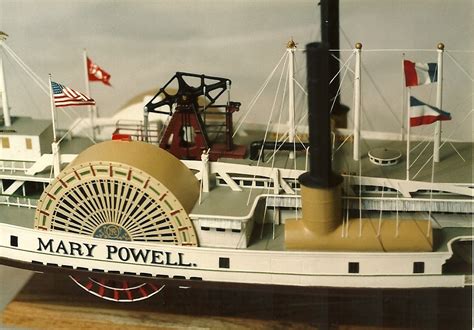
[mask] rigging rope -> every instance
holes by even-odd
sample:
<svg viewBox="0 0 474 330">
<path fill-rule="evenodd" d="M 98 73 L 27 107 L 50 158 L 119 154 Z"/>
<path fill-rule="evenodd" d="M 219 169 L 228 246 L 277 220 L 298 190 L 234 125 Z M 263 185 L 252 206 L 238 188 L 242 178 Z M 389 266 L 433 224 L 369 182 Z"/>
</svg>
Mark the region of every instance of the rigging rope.
<svg viewBox="0 0 474 330">
<path fill-rule="evenodd" d="M 452 135 L 458 131 L 459 127 L 463 125 L 466 121 L 467 117 L 473 113 L 474 111 L 474 109 L 470 109 L 472 110 L 463 118 L 458 126 L 455 127 L 451 133 L 446 139 L 440 146 L 440 149 L 446 144 Z M 419 170 L 412 178 L 412 180 L 416 178 L 417 176 L 432 159 L 433 157 L 433 155 L 431 155 L 431 156 L 424 164 Z"/>
<path fill-rule="evenodd" d="M 285 65 L 284 65 L 283 69 L 280 75 L 280 79 L 279 79 L 277 88 L 269 117 L 269 120 L 267 124 L 263 140 L 266 141 L 271 123 L 272 121 L 273 113 L 275 109 L 276 100 L 278 95 L 281 84 L 281 81 L 283 76 Z M 255 185 L 255 182 L 256 174 L 254 174 L 252 186 L 251 186 L 247 202 L 247 206 L 250 202 L 250 200 L 251 194 Z M 257 166 L 258 167 L 260 163 L 260 159 L 261 159 L 264 148 L 264 144 L 263 143 L 258 155 Z M 273 74 L 276 70 L 278 66 L 277 66 L 272 73 L 272 77 L 274 75 Z M 282 56 L 282 59 L 286 57 Z M 287 55 L 286 52 L 285 55 Z"/>
<path fill-rule="evenodd" d="M 235 130 L 232 136 L 232 137 L 236 137 L 235 136 L 241 127 L 247 117 L 251 112 L 258 99 L 263 92 L 273 76 L 276 71 L 280 65 L 281 61 L 288 56 L 287 52 L 285 50 L 285 52 L 281 57 L 277 64 L 274 68 L 261 87 L 257 93 L 251 101 L 248 109 L 244 116 L 240 119 L 236 129 Z"/>
</svg>

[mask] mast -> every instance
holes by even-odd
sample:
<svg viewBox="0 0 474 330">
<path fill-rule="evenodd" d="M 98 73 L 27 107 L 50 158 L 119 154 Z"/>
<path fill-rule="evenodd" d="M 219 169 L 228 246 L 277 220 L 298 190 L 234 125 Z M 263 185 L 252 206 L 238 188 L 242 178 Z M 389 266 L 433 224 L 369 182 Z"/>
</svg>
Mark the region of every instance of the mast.
<svg viewBox="0 0 474 330">
<path fill-rule="evenodd" d="M 437 60 L 438 64 L 437 69 L 437 87 L 436 106 L 438 109 L 442 109 L 442 97 L 443 63 L 444 43 L 439 43 L 437 46 L 438 59 Z M 440 158 L 439 154 L 441 142 L 442 123 L 438 120 L 436 123 L 434 137 L 434 149 L 433 154 L 434 162 L 439 162 Z"/>
<path fill-rule="evenodd" d="M 288 124 L 289 128 L 288 139 L 289 143 L 295 143 L 295 108 L 294 77 L 294 53 L 296 48 L 296 44 L 292 39 L 287 43 L 288 59 L 288 70 L 289 100 L 288 108 L 289 112 L 289 117 Z M 289 156 L 290 159 L 294 159 L 295 156 L 293 151 L 290 151 Z"/>
<path fill-rule="evenodd" d="M 354 80 L 354 131 L 353 154 L 353 158 L 356 162 L 360 160 L 360 153 L 359 149 L 360 141 L 360 134 L 361 118 L 360 114 L 361 104 L 361 54 L 362 44 L 360 43 L 355 44 L 356 52 L 355 77 Z"/>
<path fill-rule="evenodd" d="M 2 101 L 3 114 L 4 122 L 4 126 L 8 127 L 11 126 L 11 119 L 10 115 L 8 99 L 6 89 L 6 84 L 4 71 L 3 64 L 3 60 L 1 54 L 0 57 L 0 90 Z M 7 34 L 1 31 L 0 32 L 0 47 L 3 47 L 4 42 L 8 36 Z"/>
</svg>

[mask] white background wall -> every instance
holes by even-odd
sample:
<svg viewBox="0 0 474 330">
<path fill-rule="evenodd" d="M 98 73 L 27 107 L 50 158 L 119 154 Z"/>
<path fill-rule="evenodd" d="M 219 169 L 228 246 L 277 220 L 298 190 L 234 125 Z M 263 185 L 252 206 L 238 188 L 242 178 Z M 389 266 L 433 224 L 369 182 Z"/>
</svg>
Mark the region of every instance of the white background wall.
<svg viewBox="0 0 474 330">
<path fill-rule="evenodd" d="M 306 43 L 320 39 L 319 8 L 314 0 L 284 0 L 263 1 L 237 0 L 166 1 L 124 0 L 120 1 L 0 0 L 0 30 L 9 34 L 8 45 L 44 79 L 52 72 L 54 79 L 73 88 L 84 90 L 82 49 L 87 48 L 92 59 L 111 73 L 112 88 L 94 82 L 90 92 L 97 101 L 102 115 L 111 115 L 136 94 L 154 88 L 158 89 L 177 71 L 187 71 L 230 78 L 233 82 L 233 99 L 242 102 L 241 112 L 245 111 L 256 92 L 283 54 L 287 40 L 292 36 L 302 49 Z M 356 41 L 362 42 L 365 49 L 393 48 L 414 49 L 434 49 L 439 41 L 445 42 L 447 50 L 474 50 L 473 13 L 474 5 L 472 0 L 340 0 L 341 48 L 352 48 Z M 401 56 L 400 52 L 364 53 L 363 102 L 364 113 L 362 127 L 399 132 L 401 104 Z M 472 100 L 473 82 L 446 56 L 444 110 L 452 112 L 454 120 L 446 124 L 444 135 L 456 138 L 472 138 L 472 115 L 461 126 L 461 120 L 473 107 Z M 49 100 L 23 75 L 19 75 L 20 69 L 6 60 L 7 82 L 13 114 L 31 115 L 44 118 L 49 116 Z M 269 92 L 263 95 L 255 110 L 248 118 L 254 122 L 266 123 L 275 93 Z M 452 54 L 472 78 L 473 75 L 473 53 L 456 53 Z M 419 61 L 436 61 L 435 52 L 407 52 L 407 58 Z M 417 91 L 417 97 L 434 104 L 436 88 L 432 85 Z M 343 84 L 343 102 L 351 107 L 353 97 L 350 79 Z M 304 69 L 299 69 L 298 79 L 305 86 Z M 417 133 L 431 133 L 432 127 L 417 128 Z M 297 105 L 304 106 L 304 96 L 297 95 Z M 300 52 L 296 63 L 304 64 L 304 55 Z"/>
</svg>

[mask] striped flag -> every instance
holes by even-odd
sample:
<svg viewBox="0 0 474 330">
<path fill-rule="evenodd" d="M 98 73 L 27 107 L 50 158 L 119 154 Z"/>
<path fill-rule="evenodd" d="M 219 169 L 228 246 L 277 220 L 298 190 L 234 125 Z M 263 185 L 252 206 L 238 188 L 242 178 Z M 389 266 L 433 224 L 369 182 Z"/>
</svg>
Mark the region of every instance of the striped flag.
<svg viewBox="0 0 474 330">
<path fill-rule="evenodd" d="M 437 121 L 442 121 L 451 120 L 451 114 L 429 105 L 419 100 L 414 97 L 410 97 L 410 125 L 411 127 L 430 124 Z"/>
<path fill-rule="evenodd" d="M 430 83 L 437 82 L 437 63 L 417 63 L 406 60 L 404 60 L 405 83 L 407 87 L 414 86 L 430 84 Z"/>
<path fill-rule="evenodd" d="M 58 107 L 76 106 L 85 105 L 95 105 L 95 101 L 91 98 L 83 94 L 65 86 L 55 82 L 51 81 L 52 88 L 55 106 Z"/>
</svg>

